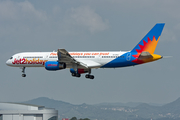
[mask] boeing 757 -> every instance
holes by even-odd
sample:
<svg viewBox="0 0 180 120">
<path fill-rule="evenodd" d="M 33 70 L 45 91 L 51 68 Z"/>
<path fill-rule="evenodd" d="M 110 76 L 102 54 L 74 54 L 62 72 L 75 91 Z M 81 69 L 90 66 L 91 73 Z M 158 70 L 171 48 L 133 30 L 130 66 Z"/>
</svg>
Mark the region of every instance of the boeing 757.
<svg viewBox="0 0 180 120">
<path fill-rule="evenodd" d="M 18 67 L 22 68 L 22 77 L 26 77 L 25 70 L 26 67 L 43 67 L 47 70 L 51 71 L 62 70 L 68 68 L 69 68 L 71 73 L 73 77 L 80 77 L 82 73 L 87 73 L 85 77 L 90 79 L 94 79 L 94 77 L 91 73 L 91 69 L 98 68 L 117 68 L 122 67 L 133 66 L 142 64 L 158 60 L 162 58 L 162 56 L 160 55 L 154 54 L 156 47 L 161 35 L 162 31 L 164 27 L 165 23 L 157 23 L 145 36 L 132 50 L 128 51 L 104 51 L 82 52 L 68 52 L 67 50 L 63 49 L 58 49 L 57 52 L 26 52 L 18 53 L 14 55 L 8 60 L 6 62 L 7 65 L 13 67 Z"/>
</svg>

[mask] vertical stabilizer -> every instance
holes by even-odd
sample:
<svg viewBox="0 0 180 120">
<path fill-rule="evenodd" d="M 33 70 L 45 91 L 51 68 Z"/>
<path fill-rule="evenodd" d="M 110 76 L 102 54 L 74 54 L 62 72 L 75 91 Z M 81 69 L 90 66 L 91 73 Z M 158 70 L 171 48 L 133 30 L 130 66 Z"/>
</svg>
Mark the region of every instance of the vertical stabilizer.
<svg viewBox="0 0 180 120">
<path fill-rule="evenodd" d="M 165 24 L 166 23 L 157 23 L 146 35 L 132 50 L 131 52 L 136 52 L 140 53 L 145 52 L 150 52 L 148 53 L 153 54 L 156 48 L 158 42 L 160 38 L 163 28 Z"/>
</svg>

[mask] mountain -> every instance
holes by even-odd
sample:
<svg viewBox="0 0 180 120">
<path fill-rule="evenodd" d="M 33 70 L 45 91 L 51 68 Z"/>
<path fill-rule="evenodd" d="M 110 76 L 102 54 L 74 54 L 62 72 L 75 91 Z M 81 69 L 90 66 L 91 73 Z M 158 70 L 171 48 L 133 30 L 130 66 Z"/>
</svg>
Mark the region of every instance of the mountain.
<svg viewBox="0 0 180 120">
<path fill-rule="evenodd" d="M 172 114 L 170 115 L 176 117 L 176 118 L 180 116 L 180 98 L 178 98 L 178 99 L 172 102 L 162 106 L 162 110 L 161 108 L 163 114 L 170 114 L 168 115 Z"/>
<path fill-rule="evenodd" d="M 39 105 L 44 106 L 47 108 L 54 108 L 59 111 L 58 112 L 60 116 L 59 120 L 63 118 L 71 118 L 75 116 L 75 117 L 80 118 L 89 118 L 92 120 L 149 120 L 152 118 L 158 120 L 179 120 L 180 118 L 180 99 L 179 97 L 176 101 L 160 106 L 155 106 L 145 103 L 102 103 L 94 105 L 83 104 L 79 105 L 75 105 L 65 102 L 51 99 L 44 97 L 34 99 L 22 103 L 25 103 Z"/>
<path fill-rule="evenodd" d="M 131 107 L 135 107 L 143 103 L 139 102 L 133 102 L 123 103 L 117 102 L 119 103 L 105 103 L 95 104 L 98 106 L 106 105 L 117 106 L 124 106 Z"/>
<path fill-rule="evenodd" d="M 33 104 L 43 106 L 45 106 L 47 108 L 54 108 L 59 111 L 57 112 L 60 113 L 65 114 L 66 112 L 71 110 L 71 109 L 74 105 L 71 104 L 66 102 L 55 100 L 44 97 L 40 97 L 38 98 L 24 102 L 22 103 Z"/>
<path fill-rule="evenodd" d="M 137 114 L 144 118 L 148 118 L 152 117 L 156 119 L 167 118 L 176 119 L 180 119 L 180 98 L 178 98 L 178 99 L 170 103 L 166 104 L 162 106 L 152 106 L 144 103 L 139 105 L 140 106 L 135 107 L 137 110 L 136 114 Z"/>
</svg>

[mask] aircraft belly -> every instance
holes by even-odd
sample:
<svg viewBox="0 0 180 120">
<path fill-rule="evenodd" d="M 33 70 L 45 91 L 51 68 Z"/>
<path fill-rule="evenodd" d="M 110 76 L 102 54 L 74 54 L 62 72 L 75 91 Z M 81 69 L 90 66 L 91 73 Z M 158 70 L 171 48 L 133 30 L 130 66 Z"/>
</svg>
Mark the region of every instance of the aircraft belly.
<svg viewBox="0 0 180 120">
<path fill-rule="evenodd" d="M 66 63 L 66 68 L 73 68 L 74 67 L 74 63 Z M 80 65 L 77 65 L 77 69 L 78 68 L 84 69 L 84 67 Z"/>
<path fill-rule="evenodd" d="M 70 63 L 68 64 L 66 64 L 66 68 L 73 68 L 74 66 L 74 64 Z M 99 66 L 93 65 L 87 67 L 90 68 L 99 68 L 103 65 L 97 65 Z M 84 69 L 88 69 L 80 65 L 77 65 L 77 68 Z"/>
<path fill-rule="evenodd" d="M 40 64 L 16 64 L 18 65 L 13 65 L 13 67 L 44 67 L 44 65 Z"/>
</svg>

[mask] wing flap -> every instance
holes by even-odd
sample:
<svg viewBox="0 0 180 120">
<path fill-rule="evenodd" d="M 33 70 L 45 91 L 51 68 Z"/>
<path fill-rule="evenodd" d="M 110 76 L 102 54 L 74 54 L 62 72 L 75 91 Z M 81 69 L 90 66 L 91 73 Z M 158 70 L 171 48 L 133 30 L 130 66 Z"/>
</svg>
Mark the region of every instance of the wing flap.
<svg viewBox="0 0 180 120">
<path fill-rule="evenodd" d="M 99 68 L 101 65 L 102 67 L 102 65 L 94 61 L 90 60 L 81 60 L 81 62 L 85 64 L 90 68 Z"/>
</svg>

